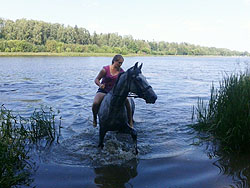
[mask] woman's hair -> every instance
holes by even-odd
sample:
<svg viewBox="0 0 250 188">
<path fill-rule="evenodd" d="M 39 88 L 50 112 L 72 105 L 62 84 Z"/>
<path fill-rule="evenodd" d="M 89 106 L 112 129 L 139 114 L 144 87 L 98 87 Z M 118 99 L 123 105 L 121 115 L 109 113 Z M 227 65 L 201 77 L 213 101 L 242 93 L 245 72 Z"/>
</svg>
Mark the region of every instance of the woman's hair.
<svg viewBox="0 0 250 188">
<path fill-rule="evenodd" d="M 124 62 L 124 59 L 122 55 L 118 54 L 114 56 L 112 60 L 112 64 L 116 61 L 123 60 Z"/>
</svg>

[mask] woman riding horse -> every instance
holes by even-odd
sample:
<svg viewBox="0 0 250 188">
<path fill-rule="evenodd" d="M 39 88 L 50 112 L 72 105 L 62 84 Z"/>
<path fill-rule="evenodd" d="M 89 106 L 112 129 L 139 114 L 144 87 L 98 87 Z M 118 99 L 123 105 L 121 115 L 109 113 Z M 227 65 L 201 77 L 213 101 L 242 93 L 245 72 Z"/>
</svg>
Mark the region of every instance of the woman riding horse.
<svg viewBox="0 0 250 188">
<path fill-rule="evenodd" d="M 112 64 L 103 67 L 95 79 L 95 84 L 100 87 L 99 88 L 95 96 L 94 101 L 92 106 L 93 118 L 93 126 L 96 127 L 97 125 L 97 115 L 99 108 L 100 105 L 104 97 L 113 87 L 116 81 L 119 74 L 120 73 L 124 72 L 124 71 L 121 67 L 124 61 L 124 58 L 120 55 L 118 54 L 113 57 Z M 131 106 L 130 105 L 128 99 L 126 99 L 126 103 L 127 113 L 129 121 L 128 124 L 129 122 L 130 127 L 133 127 L 133 122 Z"/>
<path fill-rule="evenodd" d="M 122 133 L 126 133 L 131 135 L 134 141 L 136 154 L 138 153 L 137 146 L 137 135 L 136 130 L 130 127 L 128 123 L 128 119 L 126 107 L 125 102 L 126 104 L 128 94 L 131 92 L 135 94 L 140 98 L 144 99 L 148 103 L 155 103 L 157 97 L 152 88 L 148 83 L 146 79 L 141 72 L 142 64 L 138 67 L 138 61 L 134 66 L 127 70 L 126 72 L 120 73 L 114 86 L 111 91 L 106 94 L 101 104 L 98 112 L 99 122 L 99 147 L 103 148 L 104 144 L 103 143 L 105 135 L 109 131 L 117 131 Z M 134 103 L 131 103 L 132 109 L 134 112 Z"/>
</svg>

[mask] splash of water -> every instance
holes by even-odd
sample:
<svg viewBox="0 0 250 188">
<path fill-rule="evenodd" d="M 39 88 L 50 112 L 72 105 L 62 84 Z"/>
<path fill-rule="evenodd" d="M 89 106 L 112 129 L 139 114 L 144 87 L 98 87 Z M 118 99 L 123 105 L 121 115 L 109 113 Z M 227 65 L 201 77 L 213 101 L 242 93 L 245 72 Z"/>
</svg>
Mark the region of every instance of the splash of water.
<svg viewBox="0 0 250 188">
<path fill-rule="evenodd" d="M 130 135 L 120 134 L 113 132 L 109 132 L 106 136 L 103 150 L 97 147 L 98 143 L 98 131 L 91 129 L 86 129 L 84 133 L 77 134 L 71 137 L 64 140 L 59 144 L 55 145 L 49 150 L 44 151 L 43 156 L 43 161 L 58 164 L 70 165 L 85 166 L 85 167 L 90 166 L 95 167 L 107 165 L 120 165 L 125 163 L 134 159 L 138 159 L 141 155 L 145 155 L 152 149 L 144 144 L 138 144 L 139 155 L 135 155 L 135 150 L 133 141 Z"/>
</svg>

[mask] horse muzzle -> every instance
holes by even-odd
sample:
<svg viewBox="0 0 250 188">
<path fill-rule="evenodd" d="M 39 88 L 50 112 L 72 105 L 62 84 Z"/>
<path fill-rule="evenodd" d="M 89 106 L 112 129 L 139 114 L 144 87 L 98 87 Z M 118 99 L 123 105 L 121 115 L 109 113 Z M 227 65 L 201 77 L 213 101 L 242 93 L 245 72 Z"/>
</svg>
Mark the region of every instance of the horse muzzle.
<svg viewBox="0 0 250 188">
<path fill-rule="evenodd" d="M 146 103 L 154 104 L 157 99 L 157 96 L 152 89 L 150 91 L 149 89 L 146 95 L 145 98 Z"/>
</svg>

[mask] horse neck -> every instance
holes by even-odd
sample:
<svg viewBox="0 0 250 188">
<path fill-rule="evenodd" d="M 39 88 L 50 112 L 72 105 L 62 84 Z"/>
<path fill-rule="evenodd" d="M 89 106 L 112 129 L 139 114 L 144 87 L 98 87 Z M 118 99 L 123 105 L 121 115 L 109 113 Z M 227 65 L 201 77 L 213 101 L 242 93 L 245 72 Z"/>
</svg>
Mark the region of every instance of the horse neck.
<svg viewBox="0 0 250 188">
<path fill-rule="evenodd" d="M 129 91 L 127 76 L 127 72 L 126 72 L 121 75 L 120 74 L 119 80 L 118 80 L 113 88 L 112 92 L 111 107 L 122 107 L 125 102 L 126 99 L 128 95 Z"/>
</svg>

